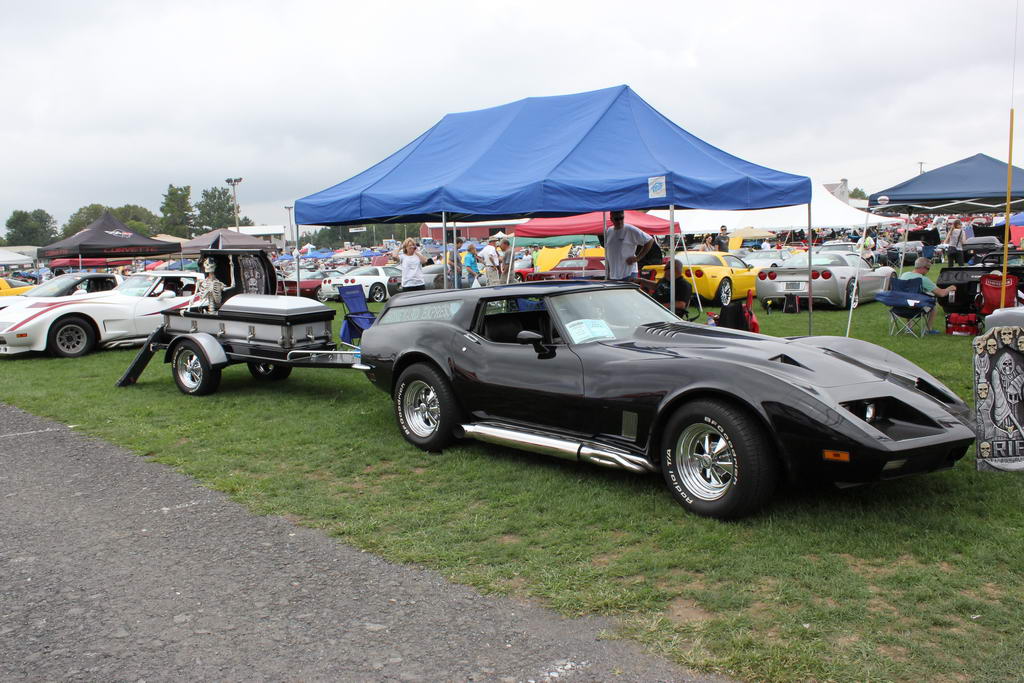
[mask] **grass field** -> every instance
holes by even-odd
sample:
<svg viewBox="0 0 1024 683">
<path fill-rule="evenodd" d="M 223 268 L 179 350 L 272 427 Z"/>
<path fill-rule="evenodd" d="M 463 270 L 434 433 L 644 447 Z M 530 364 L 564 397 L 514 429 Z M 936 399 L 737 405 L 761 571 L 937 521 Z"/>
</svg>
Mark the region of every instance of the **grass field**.
<svg viewBox="0 0 1024 683">
<path fill-rule="evenodd" d="M 471 443 L 432 456 L 412 448 L 398 435 L 389 399 L 355 372 L 298 369 L 286 383 L 256 384 L 242 365 L 226 369 L 220 392 L 205 398 L 186 397 L 176 390 L 167 367 L 155 360 L 135 387 L 117 390 L 113 385 L 135 354 L 131 351 L 104 351 L 75 361 L 38 356 L 0 361 L 0 400 L 66 423 L 174 467 L 263 514 L 281 514 L 395 561 L 425 565 L 481 590 L 535 600 L 568 614 L 617 615 L 621 627 L 607 636 L 631 638 L 685 665 L 752 680 L 923 681 L 995 681 L 1024 679 L 1024 480 L 1012 474 L 977 473 L 972 453 L 952 471 L 847 490 L 783 490 L 765 511 L 741 522 L 725 523 L 694 517 L 672 502 L 658 475 L 637 476 Z M 872 302 L 855 311 L 854 335 L 891 348 L 924 367 L 969 401 L 971 379 L 969 339 L 938 335 L 924 339 L 888 338 L 886 308 Z M 807 334 L 807 316 L 775 314 L 760 317 L 765 334 Z M 843 334 L 845 311 L 817 311 L 815 334 Z"/>
</svg>

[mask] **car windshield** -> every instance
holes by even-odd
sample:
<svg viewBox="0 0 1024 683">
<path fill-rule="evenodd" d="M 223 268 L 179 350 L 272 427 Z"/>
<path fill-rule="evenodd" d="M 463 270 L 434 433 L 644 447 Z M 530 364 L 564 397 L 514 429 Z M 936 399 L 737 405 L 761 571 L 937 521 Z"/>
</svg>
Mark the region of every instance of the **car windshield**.
<svg viewBox="0 0 1024 683">
<path fill-rule="evenodd" d="M 812 265 L 821 266 L 845 266 L 846 262 L 843 257 L 837 254 L 825 254 L 815 253 L 813 257 Z M 788 268 L 806 268 L 808 265 L 808 259 L 806 254 L 802 254 L 793 257 L 786 261 L 785 266 Z"/>
<path fill-rule="evenodd" d="M 48 297 L 63 296 L 71 293 L 78 283 L 86 279 L 79 275 L 63 275 L 38 285 L 24 294 L 24 296 L 33 297 Z"/>
<path fill-rule="evenodd" d="M 117 293 L 128 296 L 140 297 L 144 296 L 159 276 L 143 274 L 136 274 L 129 277 L 116 288 Z"/>
<path fill-rule="evenodd" d="M 587 266 L 587 259 L 566 259 L 559 262 L 555 267 L 555 269 L 585 269 Z"/>
<path fill-rule="evenodd" d="M 354 276 L 377 276 L 378 274 L 377 267 L 373 266 L 362 266 L 364 267 L 357 268 L 348 272 L 347 275 Z"/>
<path fill-rule="evenodd" d="M 721 262 L 718 257 L 710 254 L 695 252 L 689 252 L 685 254 L 677 254 L 676 259 L 681 265 L 706 266 L 720 266 Z"/>
<path fill-rule="evenodd" d="M 849 251 L 856 248 L 856 243 L 838 243 L 836 244 L 828 244 L 821 246 L 818 250 L 819 252 L 842 251 Z"/>
<path fill-rule="evenodd" d="M 577 344 L 601 340 L 619 340 L 631 338 L 640 325 L 657 322 L 679 322 L 678 318 L 656 302 L 634 289 L 609 289 L 571 293 L 550 297 L 548 306 L 563 325 L 571 342 Z"/>
</svg>

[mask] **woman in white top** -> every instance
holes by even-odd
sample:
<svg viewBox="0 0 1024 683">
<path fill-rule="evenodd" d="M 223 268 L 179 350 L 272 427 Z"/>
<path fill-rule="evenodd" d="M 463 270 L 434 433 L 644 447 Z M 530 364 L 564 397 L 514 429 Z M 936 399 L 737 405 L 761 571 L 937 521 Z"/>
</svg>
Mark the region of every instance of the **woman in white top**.
<svg viewBox="0 0 1024 683">
<path fill-rule="evenodd" d="M 393 254 L 399 263 L 401 271 L 401 284 L 403 292 L 425 290 L 425 281 L 423 276 L 422 267 L 427 261 L 426 257 L 420 252 L 416 243 L 412 238 L 407 238 Z"/>
</svg>

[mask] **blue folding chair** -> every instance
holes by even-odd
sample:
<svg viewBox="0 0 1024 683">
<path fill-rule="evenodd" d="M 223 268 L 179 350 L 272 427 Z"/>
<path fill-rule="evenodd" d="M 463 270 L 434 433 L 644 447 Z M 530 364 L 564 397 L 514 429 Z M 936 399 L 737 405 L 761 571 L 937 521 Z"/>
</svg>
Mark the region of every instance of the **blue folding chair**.
<svg viewBox="0 0 1024 683">
<path fill-rule="evenodd" d="M 347 311 L 344 316 L 339 335 L 342 342 L 353 346 L 356 340 L 361 338 L 363 332 L 371 326 L 375 320 L 374 314 L 369 311 L 361 284 L 338 287 L 338 294 Z"/>
<path fill-rule="evenodd" d="M 889 307 L 890 317 L 890 336 L 906 335 L 924 337 L 928 314 L 936 304 L 935 298 L 921 291 L 921 278 L 898 279 L 894 277 L 890 282 L 890 290 L 876 293 L 876 299 Z"/>
</svg>

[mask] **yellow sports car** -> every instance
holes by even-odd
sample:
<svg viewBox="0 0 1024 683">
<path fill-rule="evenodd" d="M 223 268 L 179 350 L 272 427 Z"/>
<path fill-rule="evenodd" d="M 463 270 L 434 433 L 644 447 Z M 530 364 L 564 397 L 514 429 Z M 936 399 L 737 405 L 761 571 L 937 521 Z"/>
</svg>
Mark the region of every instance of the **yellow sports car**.
<svg viewBox="0 0 1024 683">
<path fill-rule="evenodd" d="M 722 252 L 688 252 L 676 254 L 676 272 L 694 286 L 697 293 L 704 299 L 723 306 L 735 299 L 747 298 L 748 292 L 756 290 L 756 279 L 759 269 L 747 264 L 735 255 Z M 644 267 L 642 277 L 649 279 L 660 280 L 663 276 L 666 265 Z"/>
<path fill-rule="evenodd" d="M 26 292 L 30 289 L 36 286 L 35 284 L 17 279 L 0 277 L 0 296 L 11 296 L 20 295 Z"/>
</svg>

